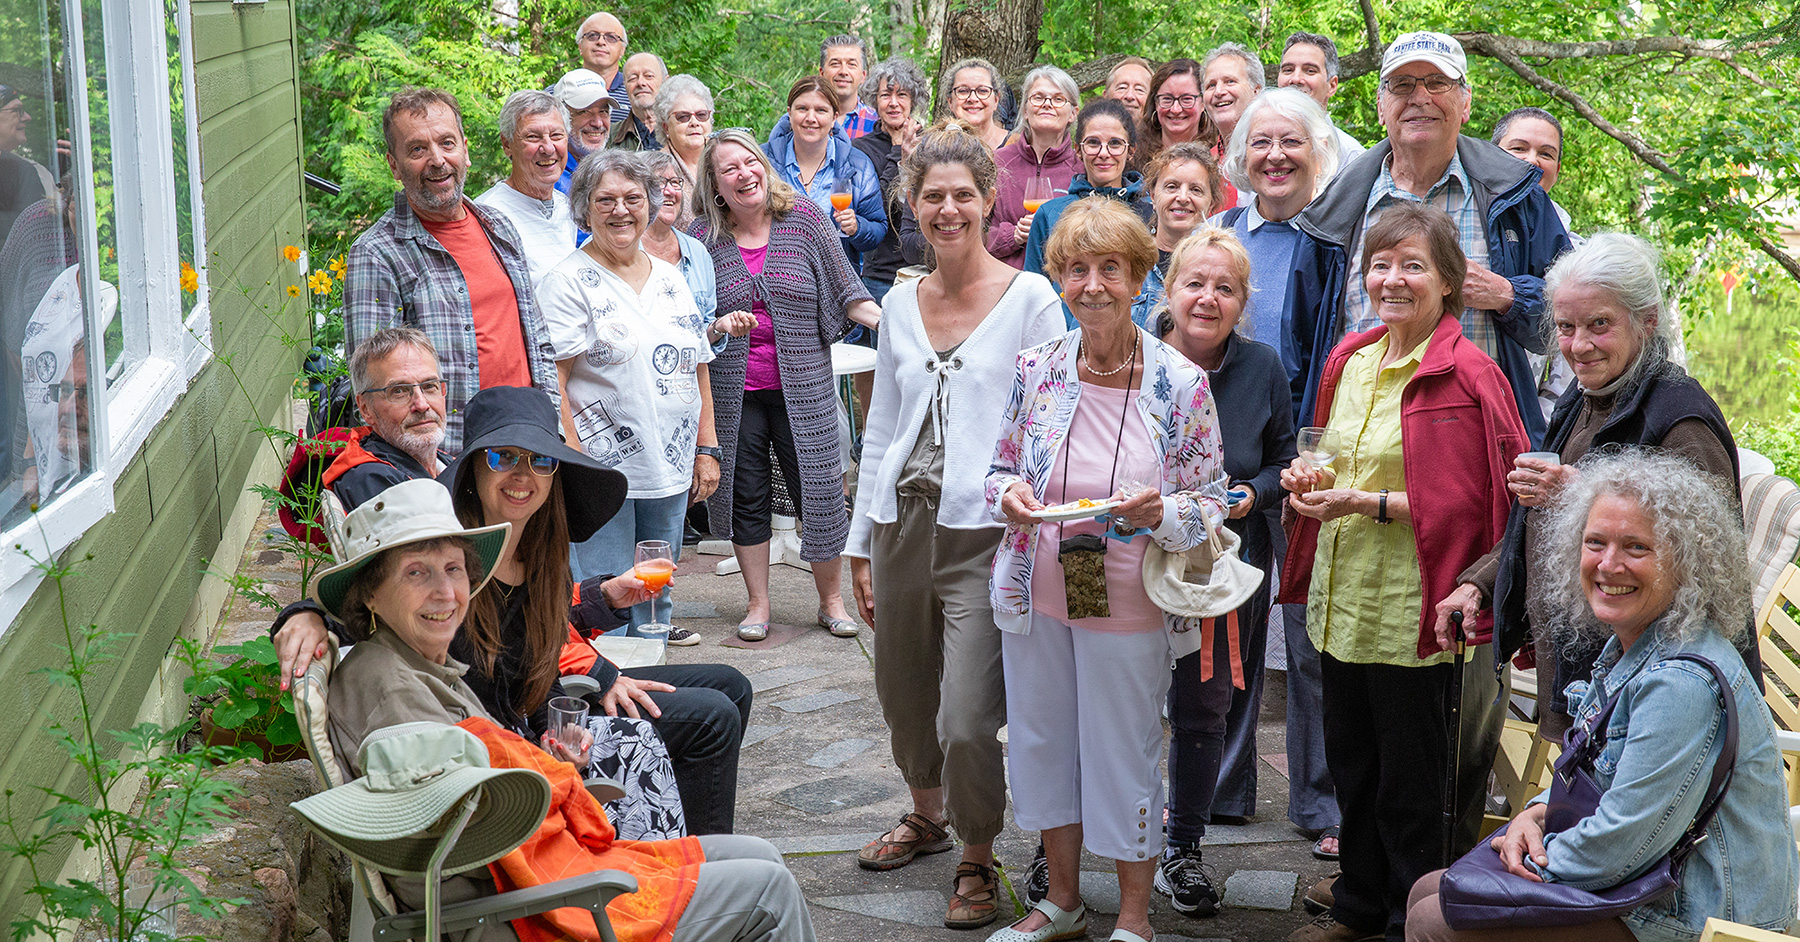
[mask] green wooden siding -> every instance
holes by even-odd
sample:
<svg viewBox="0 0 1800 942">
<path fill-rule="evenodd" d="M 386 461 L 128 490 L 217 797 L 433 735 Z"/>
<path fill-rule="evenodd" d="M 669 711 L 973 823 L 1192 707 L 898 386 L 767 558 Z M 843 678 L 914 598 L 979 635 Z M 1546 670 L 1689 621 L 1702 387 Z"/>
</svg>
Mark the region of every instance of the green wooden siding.
<svg viewBox="0 0 1800 942">
<path fill-rule="evenodd" d="M 71 621 L 137 633 L 118 659 L 96 678 L 89 693 L 103 727 L 122 728 L 134 722 L 200 585 L 205 558 L 217 551 L 224 523 L 245 493 L 247 472 L 265 440 L 252 427 L 279 412 L 298 364 L 260 308 L 288 309 L 277 318 L 289 333 L 306 329 L 301 303 L 284 294 L 294 268 L 279 259 L 281 246 L 304 243 L 295 14 L 289 1 L 234 6 L 229 0 L 193 0 L 193 46 L 201 145 L 214 350 L 231 357 L 238 378 L 215 360 L 206 365 L 114 483 L 115 511 L 88 530 L 63 558 L 93 556 L 67 584 Z M 73 718 L 72 697 L 32 674 L 39 668 L 66 663 L 58 600 L 47 582 L 0 641 L 0 714 L 11 721 L 0 725 L 0 787 L 14 792 L 14 811 L 28 817 L 42 803 L 37 787 L 66 788 L 74 781 L 73 768 L 42 733 L 47 724 Z M 21 864 L 0 863 L 0 921 L 10 921 L 28 878 Z M 239 285 L 256 287 L 247 298 Z"/>
</svg>

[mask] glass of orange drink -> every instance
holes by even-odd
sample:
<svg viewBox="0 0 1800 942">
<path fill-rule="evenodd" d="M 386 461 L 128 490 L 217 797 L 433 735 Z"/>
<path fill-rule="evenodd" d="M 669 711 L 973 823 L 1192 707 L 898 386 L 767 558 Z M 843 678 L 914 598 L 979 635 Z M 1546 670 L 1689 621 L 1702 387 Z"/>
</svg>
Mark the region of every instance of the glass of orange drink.
<svg viewBox="0 0 1800 942">
<path fill-rule="evenodd" d="M 638 626 L 635 631 L 639 636 L 666 638 L 670 629 L 668 623 L 660 621 L 656 616 L 656 594 L 660 594 L 671 582 L 676 566 L 672 546 L 668 541 L 651 540 L 638 542 L 635 551 L 635 562 L 633 573 L 653 594 L 650 600 L 650 624 Z"/>
</svg>

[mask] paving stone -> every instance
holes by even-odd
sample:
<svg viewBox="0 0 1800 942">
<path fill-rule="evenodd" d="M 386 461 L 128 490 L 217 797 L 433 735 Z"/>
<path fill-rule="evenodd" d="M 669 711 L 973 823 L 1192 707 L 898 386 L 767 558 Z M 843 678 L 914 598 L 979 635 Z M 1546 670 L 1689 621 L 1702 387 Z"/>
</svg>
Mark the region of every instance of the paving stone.
<svg viewBox="0 0 1800 942">
<path fill-rule="evenodd" d="M 1227 938 L 1194 938 L 1176 935 L 1171 935 L 1164 933 L 1158 933 L 1156 937 L 1156 942 L 1234 942 L 1234 940 Z"/>
<path fill-rule="evenodd" d="M 775 703 L 772 705 L 792 714 L 807 713 L 844 703 L 862 699 L 859 695 L 840 690 L 831 689 Z"/>
<path fill-rule="evenodd" d="M 806 765 L 818 768 L 834 768 L 866 751 L 875 743 L 870 739 L 846 739 L 831 743 L 806 760 Z"/>
<path fill-rule="evenodd" d="M 770 623 L 767 637 L 760 641 L 746 641 L 737 637 L 734 627 L 726 632 L 724 638 L 718 643 L 722 646 L 750 650 L 766 650 L 778 647 L 805 634 L 809 629 L 778 623 Z"/>
<path fill-rule="evenodd" d="M 1279 773 L 1284 778 L 1289 778 L 1288 756 L 1284 753 L 1277 754 L 1268 754 L 1260 757 Z"/>
<path fill-rule="evenodd" d="M 884 782 L 870 781 L 866 777 L 852 775 L 811 782 L 789 788 L 774 795 L 776 801 L 808 814 L 821 815 L 880 802 L 892 796 L 896 790 L 894 785 Z"/>
<path fill-rule="evenodd" d="M 1079 875 L 1079 891 L 1089 910 L 1100 913 L 1117 915 L 1120 908 L 1120 890 L 1116 873 L 1110 872 L 1082 871 Z"/>
<path fill-rule="evenodd" d="M 816 678 L 830 672 L 825 670 L 805 665 L 789 665 L 756 672 L 745 675 L 752 685 L 753 692 L 759 694 L 771 689 Z"/>
<path fill-rule="evenodd" d="M 1282 871 L 1240 870 L 1235 872 L 1225 881 L 1223 902 L 1228 907 L 1282 911 L 1291 910 L 1298 878 L 1298 873 Z"/>
<path fill-rule="evenodd" d="M 782 854 L 823 853 L 832 853 L 859 850 L 884 832 L 869 832 L 776 838 L 770 839 L 770 843 Z"/>
<path fill-rule="evenodd" d="M 825 907 L 920 927 L 941 928 L 947 900 L 941 893 L 924 890 L 849 895 L 812 898 L 808 901 Z"/>
<path fill-rule="evenodd" d="M 714 618 L 719 616 L 716 606 L 710 603 L 677 600 L 673 604 L 673 618 Z"/>
<path fill-rule="evenodd" d="M 1224 845 L 1291 842 L 1307 841 L 1289 823 L 1284 821 L 1262 821 L 1244 825 L 1208 825 L 1204 845 Z"/>
<path fill-rule="evenodd" d="M 760 725 L 752 724 L 745 728 L 739 749 L 749 748 L 787 729 L 787 726 L 779 725 Z"/>
</svg>

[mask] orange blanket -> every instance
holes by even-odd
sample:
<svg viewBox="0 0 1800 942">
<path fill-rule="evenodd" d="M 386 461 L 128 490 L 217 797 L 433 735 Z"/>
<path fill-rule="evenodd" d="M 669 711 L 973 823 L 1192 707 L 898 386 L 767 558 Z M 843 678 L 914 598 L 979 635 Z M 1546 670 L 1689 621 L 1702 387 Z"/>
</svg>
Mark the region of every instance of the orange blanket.
<svg viewBox="0 0 1800 942">
<path fill-rule="evenodd" d="M 476 735 L 488 748 L 491 767 L 533 769 L 545 775 L 553 786 L 551 808 L 539 830 L 518 848 L 488 866 L 500 892 L 544 884 L 578 874 L 610 869 L 626 872 L 638 879 L 639 891 L 617 897 L 606 909 L 620 942 L 668 942 L 694 890 L 704 856 L 696 837 L 657 841 L 618 840 L 601 807 L 586 790 L 574 766 L 553 759 L 536 746 L 484 718 L 471 718 L 456 724 Z M 586 910 L 565 908 L 511 923 L 523 942 L 597 942 L 594 924 Z"/>
<path fill-rule="evenodd" d="M 587 675 L 598 659 L 598 654 L 588 641 L 581 636 L 571 624 L 568 630 L 568 636 L 559 653 L 559 676 Z"/>
</svg>

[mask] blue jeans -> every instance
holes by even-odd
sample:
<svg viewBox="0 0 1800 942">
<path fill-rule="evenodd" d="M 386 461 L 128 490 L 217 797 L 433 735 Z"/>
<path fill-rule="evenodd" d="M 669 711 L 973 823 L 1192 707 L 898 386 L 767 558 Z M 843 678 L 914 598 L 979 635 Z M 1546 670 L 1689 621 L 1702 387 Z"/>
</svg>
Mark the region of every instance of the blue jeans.
<svg viewBox="0 0 1800 942">
<path fill-rule="evenodd" d="M 629 572 L 635 566 L 635 545 L 642 540 L 666 540 L 675 554 L 680 552 L 685 514 L 688 506 L 688 493 L 684 491 L 664 498 L 648 499 L 627 499 L 612 519 L 589 539 L 571 546 L 570 566 L 576 582 L 601 574 L 617 575 Z M 650 601 L 632 607 L 630 624 L 607 633 L 629 635 L 636 626 L 651 622 Z M 670 623 L 669 589 L 665 589 L 655 602 L 663 623 Z"/>
</svg>

